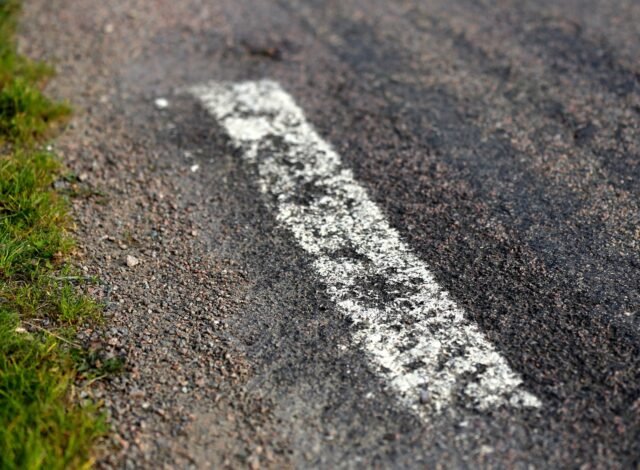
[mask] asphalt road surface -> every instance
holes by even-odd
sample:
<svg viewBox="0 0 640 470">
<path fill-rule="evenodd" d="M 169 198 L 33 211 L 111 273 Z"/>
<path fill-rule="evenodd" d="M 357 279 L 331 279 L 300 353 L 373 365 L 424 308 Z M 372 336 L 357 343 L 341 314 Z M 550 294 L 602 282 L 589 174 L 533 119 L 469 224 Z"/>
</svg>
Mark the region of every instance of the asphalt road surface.
<svg viewBox="0 0 640 470">
<path fill-rule="evenodd" d="M 81 334 L 127 360 L 127 371 L 96 392 L 111 414 L 115 437 L 105 445 L 102 467 L 443 468 L 637 468 L 640 461 L 640 3 L 633 0 L 502 1 L 268 0 L 152 1 L 34 0 L 26 2 L 21 44 L 26 53 L 55 61 L 59 74 L 49 89 L 74 103 L 79 110 L 68 132 L 56 144 L 88 190 L 88 198 L 74 202 L 85 269 L 104 280 L 95 295 L 107 302 L 108 321 L 104 331 Z M 122 261 L 134 255 L 140 265 Z"/>
</svg>

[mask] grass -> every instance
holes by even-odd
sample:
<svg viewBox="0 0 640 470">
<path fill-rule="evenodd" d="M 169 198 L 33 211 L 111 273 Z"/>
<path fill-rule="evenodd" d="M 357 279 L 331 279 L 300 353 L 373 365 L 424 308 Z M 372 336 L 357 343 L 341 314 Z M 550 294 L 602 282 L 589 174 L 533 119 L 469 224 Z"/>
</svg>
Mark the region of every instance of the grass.
<svg viewBox="0 0 640 470">
<path fill-rule="evenodd" d="M 40 91 L 53 72 L 50 67 L 17 54 L 14 37 L 19 3 L 13 0 L 0 0 L 0 469 L 47 469 L 86 468 L 92 465 L 92 447 L 108 428 L 97 404 L 80 398 L 82 381 L 86 383 L 119 369 L 117 361 L 103 361 L 95 353 L 83 350 L 74 340 L 76 328 L 100 320 L 100 307 L 81 293 L 79 279 L 67 263 L 73 252 L 74 243 L 68 232 L 71 222 L 67 211 L 68 201 L 53 189 L 56 180 L 65 176 L 56 156 L 42 149 L 42 143 L 57 132 L 71 111 L 67 105 L 51 101 Z"/>
</svg>

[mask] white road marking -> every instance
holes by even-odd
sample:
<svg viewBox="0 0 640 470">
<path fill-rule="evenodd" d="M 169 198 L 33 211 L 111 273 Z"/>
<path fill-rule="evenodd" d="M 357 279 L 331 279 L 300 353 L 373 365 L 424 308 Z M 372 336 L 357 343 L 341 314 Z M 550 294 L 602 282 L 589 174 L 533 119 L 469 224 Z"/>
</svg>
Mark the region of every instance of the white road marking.
<svg viewBox="0 0 640 470">
<path fill-rule="evenodd" d="M 265 80 L 245 83 L 211 83 L 193 88 L 192 92 L 221 124 L 246 161 L 257 169 L 259 186 L 277 215 L 277 220 L 290 231 L 302 248 L 312 256 L 315 269 L 326 286 L 327 292 L 342 312 L 353 321 L 356 341 L 364 348 L 374 369 L 385 378 L 403 403 L 423 418 L 452 406 L 469 407 L 488 410 L 504 405 L 535 408 L 541 406 L 539 399 L 523 389 L 521 378 L 438 284 L 427 267 L 400 238 L 362 186 L 356 182 L 351 171 L 343 166 L 339 155 L 316 132 L 292 98 L 275 82 Z"/>
</svg>

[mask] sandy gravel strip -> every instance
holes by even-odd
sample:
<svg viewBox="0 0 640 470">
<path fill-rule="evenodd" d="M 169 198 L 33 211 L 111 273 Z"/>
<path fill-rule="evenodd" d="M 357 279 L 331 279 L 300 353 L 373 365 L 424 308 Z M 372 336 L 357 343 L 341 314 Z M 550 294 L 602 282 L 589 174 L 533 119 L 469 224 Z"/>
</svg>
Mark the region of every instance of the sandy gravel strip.
<svg viewBox="0 0 640 470">
<path fill-rule="evenodd" d="M 541 400 L 523 389 L 522 379 L 439 285 L 428 268 L 400 238 L 362 186 L 356 182 L 351 171 L 343 166 L 339 155 L 316 132 L 292 97 L 275 82 L 263 80 L 239 83 L 214 82 L 192 88 L 192 92 L 224 128 L 246 162 L 257 168 L 259 186 L 277 215 L 278 220 L 313 259 L 313 265 L 338 308 L 353 321 L 354 340 L 366 351 L 373 367 L 388 383 L 401 402 L 425 419 L 431 414 L 462 406 L 484 411 L 503 406 L 538 408 Z"/>
</svg>

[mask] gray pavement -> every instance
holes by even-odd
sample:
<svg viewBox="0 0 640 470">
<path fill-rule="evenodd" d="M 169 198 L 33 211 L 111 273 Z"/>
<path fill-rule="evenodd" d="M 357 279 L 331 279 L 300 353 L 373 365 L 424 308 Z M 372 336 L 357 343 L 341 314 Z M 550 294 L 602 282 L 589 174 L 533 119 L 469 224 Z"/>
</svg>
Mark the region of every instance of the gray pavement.
<svg viewBox="0 0 640 470">
<path fill-rule="evenodd" d="M 626 0 L 547 2 L 444 0 L 387 2 L 382 0 L 314 1 L 290 0 L 151 1 L 31 0 L 25 6 L 21 45 L 29 54 L 54 60 L 59 72 L 50 91 L 73 102 L 78 110 L 71 129 L 56 145 L 89 187 L 107 196 L 74 202 L 86 268 L 104 279 L 105 288 L 94 294 L 108 302 L 106 331 L 86 334 L 128 360 L 127 372 L 97 391 L 111 413 L 116 438 L 105 443 L 102 467 L 293 468 L 634 468 L 640 465 L 640 53 L 640 3 Z M 310 240 L 323 248 L 322 258 L 296 234 L 308 226 L 283 217 L 276 193 L 264 189 L 265 170 L 259 159 L 286 158 L 288 150 L 271 130 L 255 164 L 243 156 L 247 149 L 224 116 L 213 114 L 188 89 L 212 81 L 233 83 L 265 79 L 275 81 L 290 95 L 322 141 L 329 143 L 388 225 L 464 315 L 465 324 L 451 323 L 446 338 L 474 327 L 540 405 L 526 408 L 503 400 L 488 407 L 479 406 L 465 386 L 480 382 L 489 367 L 481 361 L 457 374 L 445 407 L 434 409 L 429 397 L 429 376 L 411 399 L 374 357 L 392 335 L 390 328 L 375 348 L 367 348 L 362 325 L 345 311 L 338 282 L 318 267 L 318 260 L 373 259 L 363 247 L 377 235 L 366 236 L 356 245 L 329 251 L 332 232 L 317 224 Z M 357 302 L 372 301 L 382 311 L 400 297 L 390 274 L 359 276 Z M 431 366 L 426 358 L 410 368 L 442 375 L 474 354 L 464 340 Z M 308 208 L 334 193 L 318 193 L 316 183 L 283 195 Z M 295 160 L 277 170 L 306 172 L 307 159 Z M 143 261 L 135 270 L 122 263 L 127 253 Z M 334 204 L 357 201 L 349 195 Z"/>
</svg>

